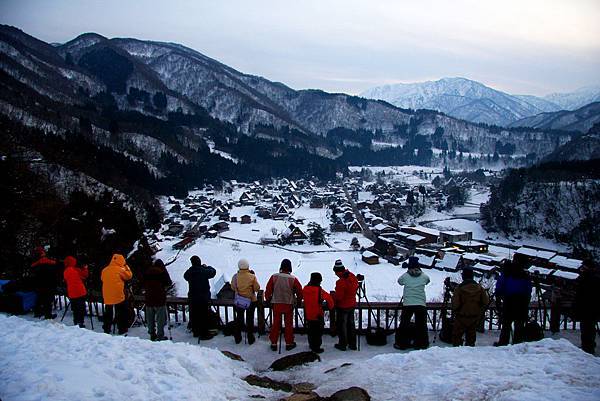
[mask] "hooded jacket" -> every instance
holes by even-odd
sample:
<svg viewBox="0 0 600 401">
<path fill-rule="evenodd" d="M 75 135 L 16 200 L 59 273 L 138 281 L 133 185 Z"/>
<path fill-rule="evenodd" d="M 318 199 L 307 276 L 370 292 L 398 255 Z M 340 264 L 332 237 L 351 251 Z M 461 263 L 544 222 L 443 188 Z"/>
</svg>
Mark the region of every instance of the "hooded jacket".
<svg viewBox="0 0 600 401">
<path fill-rule="evenodd" d="M 240 269 L 233 277 L 231 281 L 231 285 L 233 290 L 238 294 L 242 296 L 251 299 L 253 303 L 257 300 L 256 293 L 260 290 L 260 286 L 255 275 L 247 269 Z"/>
<path fill-rule="evenodd" d="M 327 307 L 329 310 L 333 309 L 334 305 L 333 299 L 329 293 L 321 288 L 319 285 L 314 285 L 308 284 L 303 289 L 303 294 L 305 314 L 305 319 L 309 321 L 314 321 L 324 316 L 324 311 L 320 302 L 319 303 L 319 298 L 327 303 Z"/>
<path fill-rule="evenodd" d="M 452 310 L 458 317 L 475 318 L 480 318 L 483 311 L 488 304 L 489 298 L 487 293 L 480 284 L 471 279 L 462 282 L 455 290 L 452 299 Z"/>
<path fill-rule="evenodd" d="M 87 291 L 85 286 L 84 281 L 88 277 L 89 273 L 87 266 L 82 268 L 80 267 L 76 267 L 76 259 L 71 256 L 67 256 L 64 260 L 65 269 L 63 273 L 63 277 L 67 288 L 67 296 L 72 299 L 83 297 L 87 295 Z"/>
<path fill-rule="evenodd" d="M 403 305 L 408 306 L 426 306 L 426 301 L 425 286 L 430 283 L 430 278 L 418 268 L 410 268 L 407 272 L 400 276 L 398 280 L 398 285 L 404 286 L 403 295 Z"/>
<path fill-rule="evenodd" d="M 59 276 L 59 270 L 57 262 L 53 259 L 47 257 L 42 247 L 35 250 L 37 251 L 39 258 L 31 264 L 33 280 L 33 284 L 36 290 L 53 290 L 58 286 Z"/>
<path fill-rule="evenodd" d="M 102 270 L 101 279 L 103 284 L 102 289 L 104 304 L 109 305 L 119 304 L 125 300 L 124 283 L 134 277 L 123 256 L 119 254 L 114 254 L 110 263 Z"/>
<path fill-rule="evenodd" d="M 211 298 L 209 279 L 214 278 L 216 274 L 216 270 L 210 266 L 199 264 L 193 264 L 184 274 L 184 279 L 188 281 L 189 287 L 188 297 L 191 302 L 199 302 L 208 303 Z"/>
<path fill-rule="evenodd" d="M 341 276 L 336 282 L 334 298 L 336 307 L 342 309 L 347 309 L 356 307 L 356 296 L 359 285 L 356 276 L 348 270 L 345 270 L 341 275 Z"/>
<path fill-rule="evenodd" d="M 152 265 L 146 272 L 144 276 L 145 304 L 150 307 L 157 307 L 164 306 L 166 303 L 167 288 L 172 285 L 172 281 L 166 268 L 154 265 Z"/>
</svg>

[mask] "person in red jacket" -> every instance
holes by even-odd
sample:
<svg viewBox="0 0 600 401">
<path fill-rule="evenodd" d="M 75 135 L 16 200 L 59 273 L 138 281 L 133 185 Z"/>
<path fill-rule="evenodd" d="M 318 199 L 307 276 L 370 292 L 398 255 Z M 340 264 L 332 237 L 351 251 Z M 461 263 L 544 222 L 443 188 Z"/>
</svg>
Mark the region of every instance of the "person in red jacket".
<svg viewBox="0 0 600 401">
<path fill-rule="evenodd" d="M 271 343 L 271 350 L 276 351 L 279 334 L 281 330 L 282 316 L 285 323 L 285 332 L 286 350 L 291 350 L 297 346 L 294 341 L 293 324 L 293 309 L 295 301 L 294 296 L 299 303 L 302 299 L 302 286 L 296 277 L 291 274 L 292 270 L 291 260 L 287 259 L 283 259 L 280 268 L 279 273 L 272 275 L 267 283 L 265 295 L 267 302 L 271 303 L 273 316 L 273 324 L 269 336 Z"/>
<path fill-rule="evenodd" d="M 307 327 L 308 342 L 311 350 L 316 353 L 321 353 L 325 350 L 321 347 L 322 343 L 322 337 L 324 325 L 324 309 L 332 310 L 334 306 L 334 300 L 329 293 L 321 288 L 322 276 L 319 272 L 312 272 L 309 283 L 303 288 L 303 294 L 305 314 L 304 314 Z"/>
<path fill-rule="evenodd" d="M 356 296 L 359 285 L 356 276 L 344 267 L 342 261 L 338 259 L 335 262 L 333 270 L 338 278 L 335 289 L 334 300 L 336 308 L 336 314 L 338 333 L 338 343 L 333 346 L 339 350 L 344 351 L 348 348 L 352 350 L 356 350 L 356 333 L 354 316 L 354 312 L 356 305 Z"/>
<path fill-rule="evenodd" d="M 54 303 L 54 299 L 59 278 L 58 265 L 56 261 L 46 256 L 46 252 L 43 247 L 37 247 L 34 252 L 38 259 L 31 265 L 31 269 L 33 278 L 33 287 L 37 295 L 36 302 L 34 309 L 34 317 L 40 317 L 43 315 L 45 319 L 54 319 L 57 315 L 52 313 Z"/>
<path fill-rule="evenodd" d="M 71 307 L 73 314 L 73 323 L 84 329 L 85 305 L 85 300 L 87 293 L 86 287 L 84 282 L 89 275 L 88 266 L 77 267 L 77 262 L 75 258 L 71 256 L 67 256 L 64 260 L 65 269 L 63 275 L 67 290 L 67 295 L 70 300 Z"/>
</svg>

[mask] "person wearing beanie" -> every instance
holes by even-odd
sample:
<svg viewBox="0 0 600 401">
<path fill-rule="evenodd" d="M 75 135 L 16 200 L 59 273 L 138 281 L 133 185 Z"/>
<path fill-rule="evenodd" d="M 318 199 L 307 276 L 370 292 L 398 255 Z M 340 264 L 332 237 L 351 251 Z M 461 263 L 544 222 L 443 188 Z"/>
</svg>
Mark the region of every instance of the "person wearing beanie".
<svg viewBox="0 0 600 401">
<path fill-rule="evenodd" d="M 47 257 L 44 247 L 37 247 L 34 251 L 35 256 L 37 257 L 36 261 L 31 264 L 32 279 L 33 288 L 37 295 L 34 310 L 34 317 L 43 317 L 46 319 L 54 319 L 57 315 L 52 313 L 54 303 L 54 299 L 59 279 L 59 266 L 56 260 Z"/>
<path fill-rule="evenodd" d="M 85 305 L 85 300 L 87 293 L 85 282 L 89 274 L 87 265 L 82 267 L 77 267 L 77 260 L 72 256 L 67 256 L 64 260 L 65 269 L 63 273 L 63 277 L 66 284 L 67 294 L 70 300 L 70 303 L 73 314 L 73 320 L 74 324 L 84 329 Z"/>
<path fill-rule="evenodd" d="M 216 271 L 213 267 L 202 264 L 201 260 L 196 254 L 190 258 L 191 266 L 184 274 L 184 279 L 188 282 L 189 288 L 188 295 L 190 311 L 190 324 L 192 331 L 194 337 L 198 337 L 202 340 L 208 340 L 213 337 L 209 331 L 208 316 L 209 318 L 209 303 L 211 298 L 210 285 L 209 280 L 215 277 Z"/>
<path fill-rule="evenodd" d="M 356 332 L 354 316 L 354 312 L 356 305 L 356 296 L 359 285 L 356 276 L 344 267 L 342 260 L 337 259 L 334 264 L 333 270 L 338 278 L 333 296 L 336 309 L 336 317 L 338 333 L 338 343 L 333 346 L 339 350 L 344 351 L 348 348 L 352 350 L 356 350 Z"/>
<path fill-rule="evenodd" d="M 128 332 L 129 325 L 128 318 L 128 307 L 125 292 L 125 282 L 131 280 L 133 275 L 123 255 L 119 254 L 113 254 L 111 261 L 102 271 L 101 276 L 103 301 L 105 305 L 105 311 L 103 319 L 103 329 L 105 333 L 110 334 L 113 323 L 113 316 L 115 318 L 118 330 L 118 334 L 124 334 Z"/>
<path fill-rule="evenodd" d="M 321 353 L 325 350 L 321 349 L 324 324 L 324 310 L 333 310 L 334 304 L 333 299 L 329 293 L 321 288 L 322 276 L 317 272 L 312 272 L 309 283 L 303 288 L 303 294 L 305 314 L 305 321 L 307 325 L 307 333 L 310 350 L 316 353 Z"/>
<path fill-rule="evenodd" d="M 404 287 L 403 292 L 403 296 L 402 309 L 400 321 L 400 333 L 409 333 L 409 327 L 413 314 L 415 318 L 415 330 L 414 347 L 417 349 L 426 349 L 429 345 L 427 322 L 426 299 L 425 286 L 430 283 L 430 279 L 421 269 L 417 257 L 410 257 L 408 263 L 403 264 L 403 267 L 408 268 L 407 272 L 400 276 L 398 280 L 398 284 Z M 410 346 L 410 339 L 406 336 L 399 336 L 400 343 L 394 344 L 394 348 L 404 350 Z"/>
<path fill-rule="evenodd" d="M 465 345 L 470 346 L 475 346 L 476 336 L 476 330 L 481 318 L 481 316 L 489 301 L 488 295 L 484 288 L 478 283 L 474 281 L 474 274 L 472 268 L 463 268 L 462 273 L 462 283 L 458 285 L 454 292 L 452 299 L 452 309 L 454 320 L 452 334 L 452 342 L 453 346 L 460 346 L 463 342 L 463 334 L 465 337 Z"/>
<path fill-rule="evenodd" d="M 253 271 L 250 270 L 249 262 L 245 259 L 241 259 L 238 263 L 238 272 L 232 277 L 231 286 L 237 297 L 243 297 L 251 301 L 247 309 L 244 309 L 240 307 L 234 306 L 234 311 L 236 324 L 234 331 L 234 337 L 236 344 L 240 343 L 242 339 L 241 332 L 245 325 L 247 336 L 247 340 L 250 345 L 255 342 L 254 329 L 254 317 L 257 299 L 256 293 L 260 290 L 260 286 Z"/>
<path fill-rule="evenodd" d="M 271 276 L 266 286 L 265 297 L 267 302 L 271 303 L 273 318 L 273 324 L 269 336 L 271 343 L 271 350 L 277 351 L 277 343 L 282 323 L 282 317 L 285 324 L 285 330 L 284 334 L 286 345 L 286 350 L 290 350 L 296 347 L 294 340 L 293 325 L 293 309 L 296 299 L 299 303 L 302 299 L 302 286 L 296 277 L 291 274 L 292 270 L 292 265 L 290 259 L 283 259 L 280 266 L 279 272 Z"/>
</svg>

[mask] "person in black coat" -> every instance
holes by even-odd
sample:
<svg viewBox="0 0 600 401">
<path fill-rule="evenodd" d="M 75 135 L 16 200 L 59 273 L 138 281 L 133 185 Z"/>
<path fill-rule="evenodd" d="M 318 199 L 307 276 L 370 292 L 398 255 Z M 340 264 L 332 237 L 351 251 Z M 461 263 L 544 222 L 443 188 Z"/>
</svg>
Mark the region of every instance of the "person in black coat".
<svg viewBox="0 0 600 401">
<path fill-rule="evenodd" d="M 184 274 L 184 279 L 189 283 L 189 290 L 188 295 L 190 311 L 190 322 L 194 337 L 200 337 L 201 340 L 207 340 L 213 337 L 209 334 L 208 315 L 208 310 L 211 297 L 209 279 L 214 278 L 216 274 L 216 270 L 212 267 L 202 264 L 201 259 L 195 255 L 190 258 L 192 265 Z"/>
<path fill-rule="evenodd" d="M 583 351 L 591 354 L 595 354 L 596 340 L 596 324 L 600 316 L 599 294 L 600 290 L 600 272 L 597 266 L 591 260 L 586 260 L 581 268 L 579 277 L 577 281 L 577 286 L 575 304 L 575 318 L 580 321 L 581 341 L 581 347 Z"/>
</svg>

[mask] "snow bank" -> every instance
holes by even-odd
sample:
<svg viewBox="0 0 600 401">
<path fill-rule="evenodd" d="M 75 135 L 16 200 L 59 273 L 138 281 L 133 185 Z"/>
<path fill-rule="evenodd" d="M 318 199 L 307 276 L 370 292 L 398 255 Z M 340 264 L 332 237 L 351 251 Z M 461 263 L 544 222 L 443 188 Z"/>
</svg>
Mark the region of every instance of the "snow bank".
<svg viewBox="0 0 600 401">
<path fill-rule="evenodd" d="M 339 368 L 328 374 L 322 373 L 330 367 L 317 366 L 301 373 L 305 380 L 322 383 L 316 390 L 321 395 L 328 395 L 339 389 L 355 385 L 365 388 L 374 400 L 474 400 L 478 399 L 531 401 L 546 400 L 600 400 L 600 359 L 584 353 L 566 340 L 545 339 L 539 342 L 506 347 L 445 348 L 433 347 L 428 350 L 379 355 L 356 365 Z"/>
<path fill-rule="evenodd" d="M 251 395 L 262 395 L 270 398 L 276 393 L 250 386 L 240 379 L 252 372 L 246 363 L 233 361 L 223 356 L 219 351 L 189 344 L 165 342 L 157 343 L 131 337 L 115 337 L 47 321 L 33 322 L 0 314 L 0 398 L 4 400 L 173 400 L 228 400 L 249 399 Z"/>
</svg>

